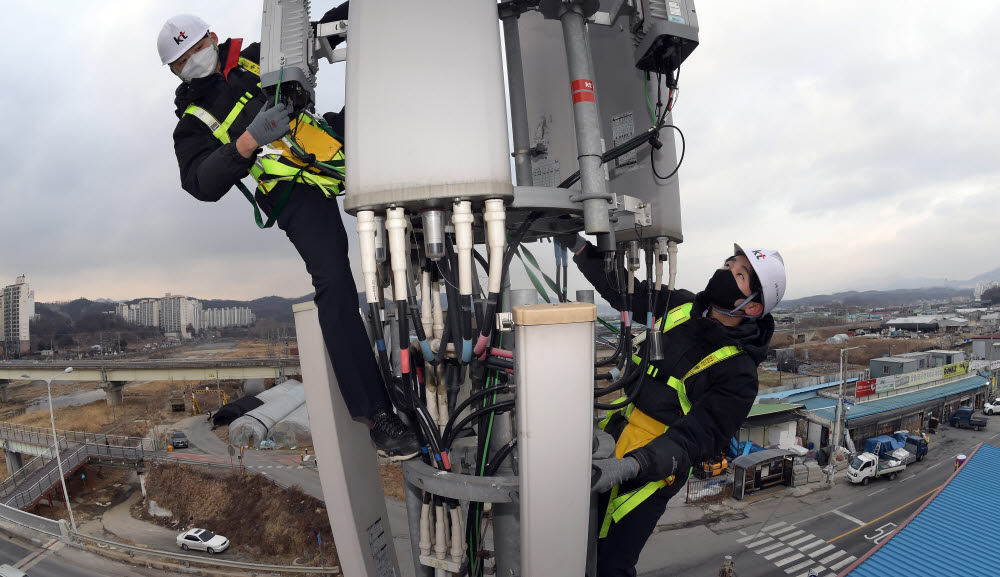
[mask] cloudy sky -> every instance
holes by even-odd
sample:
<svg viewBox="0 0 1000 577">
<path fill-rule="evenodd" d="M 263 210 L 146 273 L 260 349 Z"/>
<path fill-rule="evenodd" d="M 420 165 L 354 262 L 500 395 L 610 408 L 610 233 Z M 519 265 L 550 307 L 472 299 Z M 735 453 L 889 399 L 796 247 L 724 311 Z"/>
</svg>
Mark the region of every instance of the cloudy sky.
<svg viewBox="0 0 1000 577">
<path fill-rule="evenodd" d="M 788 298 L 847 289 L 884 288 L 906 278 L 966 279 L 997 267 L 1000 128 L 997 99 L 1000 83 L 995 33 L 1000 27 L 1000 4 L 988 0 L 951 3 L 887 1 L 851 8 L 842 3 L 703 1 L 698 3 L 701 44 L 685 65 L 674 120 L 687 134 L 687 158 L 680 172 L 685 242 L 681 246 L 678 285 L 699 289 L 734 242 L 781 249 L 789 269 Z M 0 42 L 5 57 L 6 87 L 0 94 L 5 159 L 0 284 L 24 272 L 43 303 L 80 297 L 126 299 L 172 292 L 203 298 L 252 298 L 269 295 L 300 296 L 312 290 L 302 263 L 280 230 L 258 231 L 245 199 L 235 189 L 217 204 L 200 203 L 181 190 L 172 146 L 174 77 L 159 63 L 154 43 L 163 20 L 180 11 L 200 13 L 220 35 L 259 39 L 260 17 L 258 1 L 95 2 L 28 2 L 7 9 L 8 27 Z M 319 108 L 338 109 L 343 103 L 343 65 L 324 64 L 320 73 Z M 314 18 L 338 1 L 313 1 Z M 571 276 L 571 290 L 585 287 L 581 278 Z M 528 286 L 524 277 L 514 273 L 514 283 Z M 550 250 L 535 250 L 551 261 Z"/>
</svg>

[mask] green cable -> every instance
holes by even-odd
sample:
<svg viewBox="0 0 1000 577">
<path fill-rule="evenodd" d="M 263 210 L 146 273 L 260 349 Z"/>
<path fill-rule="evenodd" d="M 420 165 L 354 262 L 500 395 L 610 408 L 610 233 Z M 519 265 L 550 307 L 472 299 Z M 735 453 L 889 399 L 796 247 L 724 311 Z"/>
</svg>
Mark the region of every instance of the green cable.
<svg viewBox="0 0 1000 577">
<path fill-rule="evenodd" d="M 279 77 L 277 85 L 276 90 L 274 105 L 277 106 L 279 99 L 280 91 L 280 87 L 282 82 L 283 76 L 283 65 L 279 70 Z"/>
</svg>

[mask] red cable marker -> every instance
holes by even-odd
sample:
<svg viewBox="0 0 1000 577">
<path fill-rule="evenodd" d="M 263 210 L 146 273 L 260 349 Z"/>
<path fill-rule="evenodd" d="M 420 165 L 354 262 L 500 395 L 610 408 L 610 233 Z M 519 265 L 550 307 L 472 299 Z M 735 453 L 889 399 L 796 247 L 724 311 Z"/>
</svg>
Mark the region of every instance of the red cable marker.
<svg viewBox="0 0 1000 577">
<path fill-rule="evenodd" d="M 596 98 L 594 92 L 594 85 L 593 81 L 586 79 L 578 79 L 571 82 L 571 90 L 574 104 L 582 102 L 596 102 Z"/>
</svg>

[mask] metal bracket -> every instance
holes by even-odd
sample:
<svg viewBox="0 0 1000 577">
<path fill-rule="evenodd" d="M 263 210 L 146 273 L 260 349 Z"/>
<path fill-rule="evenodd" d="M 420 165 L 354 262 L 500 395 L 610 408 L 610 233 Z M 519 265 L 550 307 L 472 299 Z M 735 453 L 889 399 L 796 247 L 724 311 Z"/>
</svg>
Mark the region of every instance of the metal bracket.
<svg viewBox="0 0 1000 577">
<path fill-rule="evenodd" d="M 519 479 L 515 476 L 504 476 L 484 477 L 460 474 L 439 470 L 417 460 L 410 460 L 403 463 L 403 476 L 407 483 L 432 494 L 467 501 L 498 503 L 507 503 L 516 502 L 519 489 Z"/>
<path fill-rule="evenodd" d="M 496 314 L 496 328 L 502 332 L 509 332 L 514 330 L 513 312 L 500 312 Z"/>
<path fill-rule="evenodd" d="M 616 195 L 615 202 L 615 206 L 612 212 L 612 220 L 616 221 L 615 230 L 629 230 L 638 227 L 652 226 L 651 208 L 649 204 L 643 202 L 638 198 L 626 195 Z"/>
<path fill-rule="evenodd" d="M 314 53 L 319 57 L 325 58 L 331 63 L 340 62 L 346 60 L 347 55 L 346 48 L 333 50 L 329 38 L 346 38 L 348 25 L 348 21 L 344 20 L 331 22 L 316 24 Z"/>
<path fill-rule="evenodd" d="M 561 17 L 564 12 L 578 6 L 585 18 L 589 17 L 598 11 L 600 4 L 600 0 L 539 0 L 538 9 L 546 19 L 557 19 Z"/>
</svg>

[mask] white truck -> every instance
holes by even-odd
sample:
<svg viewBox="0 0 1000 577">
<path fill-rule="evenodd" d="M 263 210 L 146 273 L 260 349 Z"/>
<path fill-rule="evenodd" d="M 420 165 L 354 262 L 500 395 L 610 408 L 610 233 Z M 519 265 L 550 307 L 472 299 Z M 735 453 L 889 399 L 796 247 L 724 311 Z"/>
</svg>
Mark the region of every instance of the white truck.
<svg viewBox="0 0 1000 577">
<path fill-rule="evenodd" d="M 880 458 L 875 454 L 866 452 L 858 455 L 854 458 L 847 470 L 847 476 L 852 483 L 867 485 L 871 479 L 886 476 L 891 480 L 895 479 L 899 473 L 906 468 L 906 464 L 901 460 L 888 458 Z"/>
</svg>

